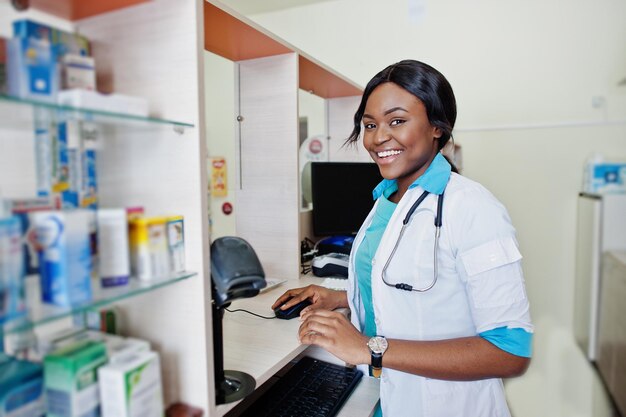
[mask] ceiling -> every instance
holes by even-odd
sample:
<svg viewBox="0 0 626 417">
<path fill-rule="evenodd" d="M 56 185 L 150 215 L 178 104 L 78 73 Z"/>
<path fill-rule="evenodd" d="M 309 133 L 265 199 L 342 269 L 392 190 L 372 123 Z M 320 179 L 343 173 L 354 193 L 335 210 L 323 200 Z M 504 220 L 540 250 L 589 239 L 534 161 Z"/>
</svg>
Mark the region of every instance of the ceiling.
<svg viewBox="0 0 626 417">
<path fill-rule="evenodd" d="M 222 0 L 221 2 L 227 5 L 243 15 L 250 15 L 259 14 L 292 8 L 304 6 L 311 4 L 326 2 L 336 0 L 265 0 L 261 1 L 257 0 Z"/>
</svg>

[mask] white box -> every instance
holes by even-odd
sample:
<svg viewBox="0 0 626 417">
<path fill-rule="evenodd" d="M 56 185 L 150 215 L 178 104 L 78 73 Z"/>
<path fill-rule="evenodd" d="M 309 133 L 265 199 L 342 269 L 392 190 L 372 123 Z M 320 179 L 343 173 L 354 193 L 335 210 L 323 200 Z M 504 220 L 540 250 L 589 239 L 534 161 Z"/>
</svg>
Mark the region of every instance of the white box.
<svg viewBox="0 0 626 417">
<path fill-rule="evenodd" d="M 148 116 L 148 103 L 146 99 L 118 94 L 102 94 L 95 91 L 91 91 L 78 89 L 71 89 L 58 92 L 58 104 L 68 106 L 84 109 L 117 113 L 146 117 Z"/>
<path fill-rule="evenodd" d="M 98 368 L 98 379 L 100 386 L 100 396 L 102 417 L 163 417 L 163 405 L 162 388 L 159 357 L 155 352 L 147 351 L 124 356 L 122 360 Z"/>
<path fill-rule="evenodd" d="M 74 54 L 66 54 L 61 58 L 62 66 L 62 88 L 67 89 L 75 89 L 96 90 L 96 82 L 95 61 L 93 57 L 76 55 Z"/>
</svg>

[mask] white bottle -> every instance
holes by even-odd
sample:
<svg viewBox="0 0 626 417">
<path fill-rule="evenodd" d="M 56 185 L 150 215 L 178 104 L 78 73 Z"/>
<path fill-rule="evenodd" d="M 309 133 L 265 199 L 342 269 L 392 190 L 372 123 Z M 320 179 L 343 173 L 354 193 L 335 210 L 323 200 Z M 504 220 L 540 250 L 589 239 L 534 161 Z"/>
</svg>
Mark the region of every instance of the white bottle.
<svg viewBox="0 0 626 417">
<path fill-rule="evenodd" d="M 128 284 L 130 273 L 129 246 L 128 237 L 128 227 L 126 210 L 122 209 L 100 209 L 97 211 L 98 231 L 98 269 L 101 282 L 103 287 L 117 286 Z"/>
</svg>

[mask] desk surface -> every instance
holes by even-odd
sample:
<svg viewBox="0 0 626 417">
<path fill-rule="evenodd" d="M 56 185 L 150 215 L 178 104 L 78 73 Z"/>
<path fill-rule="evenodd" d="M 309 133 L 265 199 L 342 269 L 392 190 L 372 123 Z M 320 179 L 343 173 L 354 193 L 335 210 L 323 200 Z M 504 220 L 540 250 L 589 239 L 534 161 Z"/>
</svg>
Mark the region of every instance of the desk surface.
<svg viewBox="0 0 626 417">
<path fill-rule="evenodd" d="M 243 312 L 226 312 L 223 321 L 224 345 L 224 368 L 245 372 L 253 376 L 259 387 L 278 371 L 299 355 L 305 352 L 320 359 L 341 364 L 345 364 L 333 356 L 319 349 L 300 344 L 296 335 L 300 324 L 299 319 L 285 320 L 274 319 L 270 320 L 262 319 Z M 303 277 L 298 280 L 290 280 L 253 298 L 238 300 L 231 305 L 230 310 L 241 308 L 265 316 L 274 316 L 270 306 L 286 289 L 321 283 L 321 279 L 313 277 Z M 378 380 L 364 377 L 339 413 L 339 417 L 362 417 L 371 415 L 379 395 Z M 223 415 L 235 406 L 235 403 L 218 406 L 219 415 Z"/>
</svg>

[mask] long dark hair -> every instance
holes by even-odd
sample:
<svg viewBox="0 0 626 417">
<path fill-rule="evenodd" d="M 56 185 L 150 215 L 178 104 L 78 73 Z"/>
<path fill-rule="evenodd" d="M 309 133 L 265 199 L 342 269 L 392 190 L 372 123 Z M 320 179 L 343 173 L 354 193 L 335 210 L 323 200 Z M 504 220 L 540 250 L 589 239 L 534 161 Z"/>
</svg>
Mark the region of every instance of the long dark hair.
<svg viewBox="0 0 626 417">
<path fill-rule="evenodd" d="M 389 66 L 377 74 L 370 80 L 365 88 L 360 104 L 354 116 L 354 128 L 344 145 L 354 144 L 360 136 L 362 119 L 368 99 L 374 89 L 383 83 L 392 82 L 412 94 L 420 100 L 425 107 L 427 116 L 431 125 L 439 128 L 442 134 L 438 141 L 439 151 L 445 146 L 452 137 L 452 132 L 457 114 L 455 97 L 451 86 L 447 80 L 439 71 L 424 63 L 414 60 L 404 60 Z"/>
</svg>

